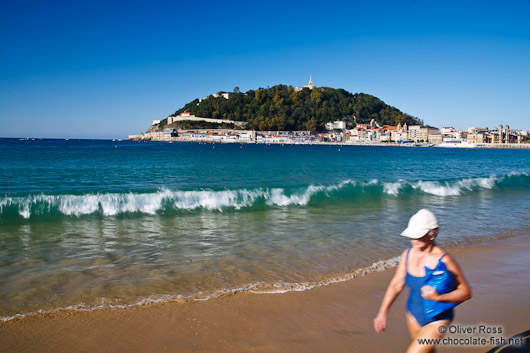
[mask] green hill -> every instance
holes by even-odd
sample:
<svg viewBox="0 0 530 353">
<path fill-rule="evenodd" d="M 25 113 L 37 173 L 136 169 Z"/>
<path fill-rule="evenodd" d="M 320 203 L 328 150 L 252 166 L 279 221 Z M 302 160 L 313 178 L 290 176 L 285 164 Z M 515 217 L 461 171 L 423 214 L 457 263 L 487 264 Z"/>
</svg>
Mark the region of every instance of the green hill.
<svg viewBox="0 0 530 353">
<path fill-rule="evenodd" d="M 362 93 L 353 94 L 341 89 L 337 89 L 326 87 L 316 87 L 312 90 L 305 88 L 297 92 L 292 86 L 278 85 L 267 89 L 250 90 L 246 93 L 242 93 L 235 89 L 236 93 L 232 93 L 229 99 L 211 96 L 201 100 L 196 99 L 175 112 L 172 117 L 186 111 L 198 117 L 225 119 L 247 122 L 247 129 L 260 130 L 307 130 L 316 131 L 323 130 L 326 122 L 340 120 L 344 120 L 350 123 L 369 123 L 373 119 L 380 125 L 386 124 L 391 125 L 407 123 L 408 125 L 421 124 L 420 120 L 402 112 L 396 108 L 388 105 L 376 97 Z M 193 127 L 201 127 L 195 122 Z"/>
</svg>

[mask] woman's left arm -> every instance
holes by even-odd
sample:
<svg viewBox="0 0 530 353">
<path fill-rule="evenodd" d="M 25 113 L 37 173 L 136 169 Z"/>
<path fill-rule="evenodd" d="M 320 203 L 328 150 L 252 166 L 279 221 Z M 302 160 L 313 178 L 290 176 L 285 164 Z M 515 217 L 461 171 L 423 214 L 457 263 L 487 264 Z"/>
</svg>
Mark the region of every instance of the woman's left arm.
<svg viewBox="0 0 530 353">
<path fill-rule="evenodd" d="M 448 269 L 453 275 L 457 284 L 455 290 L 448 293 L 442 294 L 437 293 L 432 287 L 428 286 L 422 287 L 422 297 L 429 300 L 449 302 L 460 303 L 467 300 L 471 298 L 471 288 L 469 284 L 465 278 L 460 268 L 454 259 L 448 254 L 442 260 Z"/>
</svg>

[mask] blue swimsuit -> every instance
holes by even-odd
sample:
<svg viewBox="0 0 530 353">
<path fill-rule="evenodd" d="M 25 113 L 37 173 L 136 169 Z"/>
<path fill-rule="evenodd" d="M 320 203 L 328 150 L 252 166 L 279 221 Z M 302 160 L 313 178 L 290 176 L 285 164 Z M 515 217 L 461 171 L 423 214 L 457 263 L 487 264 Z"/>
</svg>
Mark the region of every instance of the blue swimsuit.
<svg viewBox="0 0 530 353">
<path fill-rule="evenodd" d="M 423 277 L 416 277 L 409 274 L 408 269 L 408 260 L 410 249 L 410 247 L 407 252 L 406 265 L 406 274 L 405 283 L 410 289 L 410 293 L 407 305 L 407 310 L 416 320 L 420 326 L 424 326 L 430 323 L 442 320 L 453 320 L 454 314 L 453 309 L 448 310 L 432 318 L 427 318 L 424 313 L 423 304 L 423 299 L 421 295 L 421 288 L 423 285 Z M 438 260 L 441 261 L 445 254 Z"/>
</svg>

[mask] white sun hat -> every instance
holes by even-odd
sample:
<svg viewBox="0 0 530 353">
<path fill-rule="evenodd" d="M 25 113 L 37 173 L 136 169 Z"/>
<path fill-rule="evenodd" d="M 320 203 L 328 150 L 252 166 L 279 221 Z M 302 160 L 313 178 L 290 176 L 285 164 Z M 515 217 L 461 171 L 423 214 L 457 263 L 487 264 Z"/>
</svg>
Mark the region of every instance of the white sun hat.
<svg viewBox="0 0 530 353">
<path fill-rule="evenodd" d="M 427 234 L 430 230 L 435 229 L 439 227 L 438 222 L 434 214 L 430 211 L 426 209 L 421 209 L 415 214 L 411 217 L 409 221 L 408 226 L 400 235 L 414 239 L 418 239 L 422 237 Z"/>
</svg>

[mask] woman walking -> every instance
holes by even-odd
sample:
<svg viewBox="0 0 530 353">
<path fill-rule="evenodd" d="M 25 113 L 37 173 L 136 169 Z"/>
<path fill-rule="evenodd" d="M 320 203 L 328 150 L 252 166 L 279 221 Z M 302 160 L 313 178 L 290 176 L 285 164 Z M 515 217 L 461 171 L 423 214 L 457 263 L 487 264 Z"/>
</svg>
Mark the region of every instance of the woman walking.
<svg viewBox="0 0 530 353">
<path fill-rule="evenodd" d="M 411 239 L 411 247 L 403 251 L 397 270 L 387 289 L 378 313 L 374 321 L 374 330 L 379 333 L 385 330 L 388 310 L 405 286 L 411 288 L 407 306 L 406 320 L 412 341 L 406 352 L 434 352 L 434 344 L 425 344 L 424 339 L 438 339 L 443 337 L 441 326 L 450 326 L 454 316 L 454 308 L 444 308 L 452 305 L 446 303 L 460 303 L 471 298 L 471 289 L 463 274 L 455 260 L 434 242 L 438 234 L 439 224 L 433 213 L 426 209 L 422 209 L 410 218 L 408 226 L 401 234 Z M 454 283 L 453 290 L 446 293 L 438 293 L 431 285 L 425 285 L 426 272 L 437 274 L 443 274 L 445 268 L 448 272 L 448 279 Z M 443 312 L 432 314 L 430 307 L 442 307 Z"/>
</svg>

